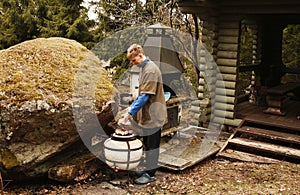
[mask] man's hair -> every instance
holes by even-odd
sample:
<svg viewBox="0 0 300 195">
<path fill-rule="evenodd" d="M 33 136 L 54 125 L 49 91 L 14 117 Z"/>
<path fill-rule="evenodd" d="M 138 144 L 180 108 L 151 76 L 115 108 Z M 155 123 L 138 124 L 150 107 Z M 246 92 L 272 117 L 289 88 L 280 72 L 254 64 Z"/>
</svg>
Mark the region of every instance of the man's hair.
<svg viewBox="0 0 300 195">
<path fill-rule="evenodd" d="M 137 56 L 137 55 L 142 54 L 144 55 L 144 51 L 141 45 L 135 44 L 131 45 L 127 50 L 127 58 L 130 59 Z"/>
</svg>

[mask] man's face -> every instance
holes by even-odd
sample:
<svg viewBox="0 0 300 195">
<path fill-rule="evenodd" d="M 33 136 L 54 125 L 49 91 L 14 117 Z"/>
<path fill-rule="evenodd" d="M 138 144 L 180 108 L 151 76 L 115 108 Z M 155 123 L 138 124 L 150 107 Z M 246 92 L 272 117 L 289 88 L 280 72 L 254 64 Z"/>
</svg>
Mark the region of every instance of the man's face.
<svg viewBox="0 0 300 195">
<path fill-rule="evenodd" d="M 143 55 L 141 54 L 138 55 L 129 59 L 133 65 L 137 65 L 142 63 L 144 60 Z"/>
</svg>

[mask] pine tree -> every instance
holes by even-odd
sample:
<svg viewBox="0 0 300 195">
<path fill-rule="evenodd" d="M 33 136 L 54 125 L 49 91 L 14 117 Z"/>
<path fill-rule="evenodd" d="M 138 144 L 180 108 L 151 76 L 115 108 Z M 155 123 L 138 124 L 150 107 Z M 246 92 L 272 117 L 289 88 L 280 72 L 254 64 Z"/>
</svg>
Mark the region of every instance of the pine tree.
<svg viewBox="0 0 300 195">
<path fill-rule="evenodd" d="M 36 27 L 38 22 L 36 16 L 35 2 L 32 0 L 4 0 L 0 2 L 0 20 L 1 24 L 0 29 L 0 48 L 2 49 L 26 40 L 34 38 L 38 35 L 38 31 Z"/>
</svg>

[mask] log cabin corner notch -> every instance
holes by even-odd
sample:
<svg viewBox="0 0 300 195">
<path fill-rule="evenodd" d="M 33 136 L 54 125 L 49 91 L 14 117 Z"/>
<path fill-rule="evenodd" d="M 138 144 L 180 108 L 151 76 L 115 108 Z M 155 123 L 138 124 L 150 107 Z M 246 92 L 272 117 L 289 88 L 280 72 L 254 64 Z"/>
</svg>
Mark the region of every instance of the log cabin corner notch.
<svg viewBox="0 0 300 195">
<path fill-rule="evenodd" d="M 280 84 L 282 76 L 287 73 L 300 74 L 299 67 L 295 70 L 291 70 L 285 67 L 282 61 L 282 33 L 284 28 L 290 24 L 300 24 L 300 1 L 296 0 L 278 1 L 280 0 L 254 0 L 250 1 L 230 0 L 179 0 L 178 4 L 182 12 L 197 15 L 203 22 L 203 28 L 201 40 L 208 48 L 215 60 L 221 73 L 221 75 L 216 75 L 216 81 L 214 109 L 214 113 L 208 113 L 210 117 L 199 117 L 200 124 L 207 123 L 211 120 L 217 121 L 222 119 L 218 117 L 218 113 L 226 111 L 224 124 L 230 126 L 238 126 L 244 116 L 239 116 L 238 111 L 239 111 L 238 104 L 240 101 L 237 91 L 239 83 L 238 80 L 241 72 L 247 72 L 251 74 L 251 86 L 259 86 L 258 92 L 264 99 L 266 96 L 266 90 Z M 253 53 L 252 62 L 241 67 L 240 56 L 240 46 L 242 39 L 242 34 L 245 26 L 252 28 Z M 223 78 L 226 91 L 226 95 L 219 93 L 217 82 L 220 76 Z M 199 100 L 204 96 L 205 91 L 201 91 L 203 82 L 203 78 L 199 77 Z"/>
</svg>

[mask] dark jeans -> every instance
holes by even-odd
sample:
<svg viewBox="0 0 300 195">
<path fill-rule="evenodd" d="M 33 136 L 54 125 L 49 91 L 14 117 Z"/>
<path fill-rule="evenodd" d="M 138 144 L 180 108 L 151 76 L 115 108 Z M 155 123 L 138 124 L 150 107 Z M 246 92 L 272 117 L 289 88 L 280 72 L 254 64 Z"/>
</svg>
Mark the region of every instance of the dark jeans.
<svg viewBox="0 0 300 195">
<path fill-rule="evenodd" d="M 143 133 L 147 136 L 143 136 L 143 142 L 145 149 L 145 157 L 146 173 L 148 173 L 150 177 L 154 176 L 158 167 L 159 149 L 161 137 L 161 128 L 157 128 L 155 129 L 144 129 L 142 130 L 146 133 Z"/>
</svg>

